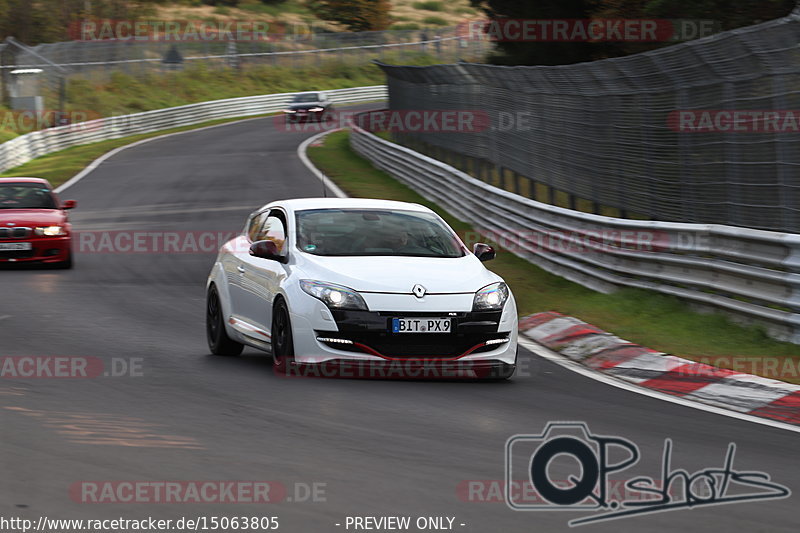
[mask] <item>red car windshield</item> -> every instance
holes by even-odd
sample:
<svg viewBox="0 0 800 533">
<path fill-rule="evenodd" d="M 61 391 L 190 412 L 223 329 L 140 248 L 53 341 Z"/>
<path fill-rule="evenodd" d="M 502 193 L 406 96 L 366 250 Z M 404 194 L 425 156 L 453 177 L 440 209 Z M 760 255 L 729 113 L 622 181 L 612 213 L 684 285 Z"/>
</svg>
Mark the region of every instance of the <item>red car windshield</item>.
<svg viewBox="0 0 800 533">
<path fill-rule="evenodd" d="M 0 183 L 0 209 L 56 209 L 56 202 L 50 189 L 39 184 L 33 183 Z"/>
</svg>

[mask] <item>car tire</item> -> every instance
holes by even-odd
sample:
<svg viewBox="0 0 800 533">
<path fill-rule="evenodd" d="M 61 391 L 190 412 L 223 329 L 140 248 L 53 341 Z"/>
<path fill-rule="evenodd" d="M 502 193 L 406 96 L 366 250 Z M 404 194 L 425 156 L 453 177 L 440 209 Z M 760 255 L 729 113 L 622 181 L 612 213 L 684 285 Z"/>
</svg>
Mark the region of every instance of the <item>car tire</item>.
<svg viewBox="0 0 800 533">
<path fill-rule="evenodd" d="M 212 285 L 209 289 L 207 296 L 206 307 L 206 329 L 208 345 L 211 352 L 216 355 L 229 356 L 238 356 L 243 350 L 244 346 L 229 337 L 225 329 L 224 320 L 221 303 L 216 286 Z"/>
<path fill-rule="evenodd" d="M 290 315 L 285 301 L 281 297 L 274 307 L 271 334 L 271 338 L 273 362 L 273 367 L 276 373 L 286 373 L 294 361 L 294 349 Z"/>
</svg>

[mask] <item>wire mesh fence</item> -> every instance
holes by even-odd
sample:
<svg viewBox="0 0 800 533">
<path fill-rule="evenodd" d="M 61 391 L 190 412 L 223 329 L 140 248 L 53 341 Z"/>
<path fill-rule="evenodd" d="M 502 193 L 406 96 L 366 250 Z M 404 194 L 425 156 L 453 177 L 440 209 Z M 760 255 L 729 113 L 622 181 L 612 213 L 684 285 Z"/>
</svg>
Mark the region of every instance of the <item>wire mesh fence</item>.
<svg viewBox="0 0 800 533">
<path fill-rule="evenodd" d="M 266 34 L 261 38 L 245 41 L 217 39 L 160 40 L 116 39 L 81 40 L 43 44 L 33 47 L 13 50 L 13 59 L 5 64 L 4 68 L 48 68 L 52 63 L 68 70 L 70 76 L 78 76 L 101 82 L 115 72 L 122 72 L 136 76 L 174 70 L 188 65 L 203 64 L 210 68 L 245 68 L 258 65 L 293 67 L 311 67 L 331 61 L 353 64 L 364 64 L 376 60 L 390 58 L 394 61 L 410 60 L 414 55 L 427 54 L 446 62 L 479 57 L 489 48 L 485 40 L 468 39 L 456 26 L 434 30 L 389 30 L 380 32 L 283 34 Z"/>
<path fill-rule="evenodd" d="M 566 66 L 508 67 L 466 63 L 420 67 L 380 64 L 387 75 L 391 110 L 479 110 L 491 116 L 490 128 L 460 132 L 406 131 L 397 134 L 398 139 L 465 157 L 492 167 L 498 176 L 510 174 L 529 182 L 526 191 L 537 190 L 538 185 L 569 196 L 572 207 L 577 200 L 587 201 L 595 213 L 610 208 L 621 214 L 667 221 L 715 223 L 800 233 L 800 11 L 788 17 L 637 55 Z"/>
<path fill-rule="evenodd" d="M 68 122 L 89 120 L 101 116 L 101 112 L 92 110 L 67 112 L 67 88 L 72 80 L 86 80 L 93 84 L 106 83 L 119 73 L 138 79 L 172 73 L 186 69 L 188 74 L 199 72 L 198 66 L 213 72 L 224 70 L 246 76 L 249 69 L 269 69 L 273 67 L 311 69 L 333 66 L 339 72 L 344 67 L 372 64 L 374 60 L 415 62 L 422 56 L 444 62 L 481 58 L 488 49 L 488 41 L 469 39 L 456 27 L 433 30 L 398 30 L 368 32 L 254 34 L 256 38 L 239 39 L 237 33 L 232 36 L 211 34 L 211 38 L 154 38 L 150 35 L 137 35 L 131 38 L 108 39 L 80 38 L 67 42 L 51 43 L 30 47 L 10 37 L 0 44 L 0 69 L 2 106 L 13 111 L 1 113 L 0 132 L 7 130 L 21 133 Z M 18 96 L 35 97 L 15 101 Z"/>
</svg>

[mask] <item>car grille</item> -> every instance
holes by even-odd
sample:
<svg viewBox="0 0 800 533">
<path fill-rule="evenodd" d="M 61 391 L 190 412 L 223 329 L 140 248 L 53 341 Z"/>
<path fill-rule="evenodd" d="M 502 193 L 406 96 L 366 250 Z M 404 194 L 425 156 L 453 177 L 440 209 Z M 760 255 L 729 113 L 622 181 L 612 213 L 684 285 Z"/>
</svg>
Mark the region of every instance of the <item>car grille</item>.
<svg viewBox="0 0 800 533">
<path fill-rule="evenodd" d="M 3 228 L 0 228 L 0 239 L 20 239 L 29 237 L 32 231 L 31 228 L 23 227 L 7 227 Z"/>
<path fill-rule="evenodd" d="M 386 357 L 434 359 L 459 357 L 477 345 L 492 339 L 508 338 L 507 334 L 498 333 L 492 334 L 479 333 L 471 334 L 433 334 L 429 333 L 413 334 L 408 334 L 337 332 L 317 332 L 318 337 L 344 339 L 366 346 Z M 363 353 L 367 353 L 359 347 L 353 344 L 333 343 L 325 343 L 333 349 Z M 496 349 L 498 345 L 489 345 L 477 349 L 470 353 L 479 353 Z"/>
<path fill-rule="evenodd" d="M 331 310 L 338 327 L 338 332 L 317 332 L 317 336 L 324 338 L 344 339 L 364 345 L 386 357 L 435 359 L 457 357 L 487 340 L 509 337 L 507 333 L 498 333 L 498 327 L 502 312 L 381 312 L 346 310 Z M 413 317 L 450 317 L 453 321 L 453 333 L 391 333 L 390 328 L 390 320 L 396 316 Z M 325 344 L 336 349 L 361 353 L 369 353 L 354 345 L 334 342 Z M 476 349 L 473 353 L 479 353 L 496 349 L 497 344 Z"/>
</svg>

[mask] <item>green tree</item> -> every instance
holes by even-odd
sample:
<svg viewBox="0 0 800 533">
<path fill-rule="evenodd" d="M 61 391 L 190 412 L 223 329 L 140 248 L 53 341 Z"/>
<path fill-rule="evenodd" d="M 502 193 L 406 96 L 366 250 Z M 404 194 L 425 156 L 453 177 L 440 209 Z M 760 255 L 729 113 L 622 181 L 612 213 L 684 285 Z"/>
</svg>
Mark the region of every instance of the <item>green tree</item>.
<svg viewBox="0 0 800 533">
<path fill-rule="evenodd" d="M 495 43 L 496 51 L 489 58 L 491 63 L 510 65 L 551 65 L 566 64 L 591 60 L 597 43 L 573 42 L 555 42 L 533 41 L 521 42 L 500 40 Z M 594 7 L 593 0 L 471 0 L 473 6 L 482 10 L 490 20 L 515 19 L 533 19 L 537 20 L 560 19 L 584 19 L 590 16 Z"/>
<path fill-rule="evenodd" d="M 695 0 L 688 2 L 681 0 L 595 0 L 595 8 L 592 15 L 599 18 L 664 19 L 684 19 L 713 22 L 714 28 L 720 32 L 747 26 L 779 18 L 788 15 L 795 6 L 796 0 Z M 671 44 L 675 42 L 663 42 L 648 44 L 626 43 L 609 44 L 604 51 L 607 56 L 615 56 L 631 54 Z"/>
<path fill-rule="evenodd" d="M 391 9 L 391 4 L 389 0 L 310 0 L 306 3 L 316 14 L 321 19 L 340 23 L 346 26 L 350 31 L 370 31 L 385 30 L 390 25 L 391 21 L 389 14 Z"/>
<path fill-rule="evenodd" d="M 491 19 L 562 19 L 595 18 L 618 19 L 701 19 L 715 21 L 717 29 L 726 30 L 749 25 L 785 16 L 794 8 L 796 0 L 694 0 L 690 3 L 683 0 L 470 0 L 472 5 L 480 9 Z M 629 54 L 672 44 L 672 41 L 652 43 L 576 42 L 551 42 L 532 41 L 528 42 L 496 42 L 496 52 L 489 58 L 490 62 L 500 64 L 543 65 L 567 64 Z"/>
<path fill-rule="evenodd" d="M 88 17 L 135 20 L 153 14 L 153 5 L 165 2 L 160 0 L 0 0 L 0 38 L 13 36 L 22 42 L 31 45 L 48 42 L 71 40 L 70 25 Z"/>
</svg>

